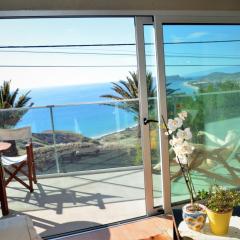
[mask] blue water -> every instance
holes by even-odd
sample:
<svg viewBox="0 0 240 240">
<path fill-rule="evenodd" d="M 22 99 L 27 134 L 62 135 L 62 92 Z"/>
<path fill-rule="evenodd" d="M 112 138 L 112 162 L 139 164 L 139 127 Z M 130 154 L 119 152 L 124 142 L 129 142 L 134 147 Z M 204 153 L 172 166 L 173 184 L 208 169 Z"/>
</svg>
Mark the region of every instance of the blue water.
<svg viewBox="0 0 240 240">
<path fill-rule="evenodd" d="M 62 107 L 53 107 L 53 120 L 55 130 L 60 130 L 69 131 L 82 134 L 88 137 L 96 137 L 115 132 L 137 125 L 137 122 L 133 113 L 110 106 L 98 104 L 89 104 L 85 105 Z M 106 83 L 104 84 L 95 84 L 52 88 L 32 89 L 30 95 L 35 106 L 57 105 L 73 103 L 104 101 L 108 100 L 100 97 L 102 94 L 114 93 L 111 89 L 112 83 Z M 52 125 L 49 108 L 38 108 L 29 110 L 18 123 L 16 127 L 31 126 L 33 132 L 38 133 L 50 130 L 52 129 Z M 192 93 L 192 88 L 184 86 L 184 82 L 174 82 L 171 86 L 171 88 L 181 88 L 181 92 Z"/>
</svg>

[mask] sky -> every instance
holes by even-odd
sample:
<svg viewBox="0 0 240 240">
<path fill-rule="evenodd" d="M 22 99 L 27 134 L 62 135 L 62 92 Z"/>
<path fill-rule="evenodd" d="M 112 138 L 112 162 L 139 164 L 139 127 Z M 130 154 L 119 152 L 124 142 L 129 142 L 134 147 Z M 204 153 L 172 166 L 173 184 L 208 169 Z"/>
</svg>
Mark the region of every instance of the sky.
<svg viewBox="0 0 240 240">
<path fill-rule="evenodd" d="M 240 25 L 164 25 L 163 31 L 164 35 L 164 42 L 166 43 L 164 46 L 166 70 L 166 75 L 175 75 L 190 76 L 199 74 L 200 75 L 206 72 L 217 72 L 215 71 L 224 72 L 226 71 L 231 72 L 240 71 L 240 51 L 239 53 L 240 45 Z M 239 40 L 238 42 L 231 42 L 228 40 Z M 188 44 L 181 44 L 182 42 L 188 42 Z M 168 43 L 180 43 L 180 44 L 166 44 Z M 227 41 L 225 42 L 215 42 L 217 41 Z M 192 42 L 201 42 L 199 43 L 190 43 Z M 200 65 L 202 66 L 195 66 Z"/>
<path fill-rule="evenodd" d="M 105 46 L 101 47 L 85 47 L 63 48 L 50 48 L 38 49 L 34 48 L 28 49 L 1 49 L 0 54 L 0 65 L 45 65 L 43 66 L 58 65 L 97 66 L 99 67 L 71 68 L 0 68 L 0 82 L 11 79 L 13 87 L 20 87 L 25 89 L 34 88 L 84 84 L 118 81 L 127 77 L 129 71 L 136 71 L 136 51 L 135 46 L 122 46 L 112 47 Z M 30 45 L 89 44 L 135 43 L 134 19 L 114 18 L 109 19 L 99 18 L 64 18 L 60 19 L 20 19 L 0 20 L 0 46 L 19 45 Z M 100 67 L 103 66 L 114 66 L 130 65 L 134 67 Z M 29 53 L 17 52 L 15 51 L 36 51 Z M 7 50 L 11 50 L 16 52 L 3 52 Z M 45 53 L 53 51 L 58 53 Z M 120 55 L 124 53 L 129 55 Z M 119 55 L 111 55 L 112 53 Z"/>
<path fill-rule="evenodd" d="M 59 86 L 65 86 L 100 83 L 118 81 L 121 79 L 125 79 L 129 71 L 136 71 L 136 67 L 137 63 L 135 46 L 103 46 L 99 47 L 93 46 L 91 47 L 57 48 L 5 49 L 0 49 L 0 66 L 30 66 L 45 66 L 40 68 L 32 67 L 0 67 L 0 84 L 5 80 L 11 80 L 12 84 L 14 88 L 28 89 Z M 0 46 L 10 46 L 76 44 L 100 44 L 135 43 L 134 18 L 57 18 L 45 19 L 0 19 Z M 240 54 L 239 52 L 240 42 L 208 43 L 193 43 L 183 44 L 180 42 L 185 42 L 231 40 L 240 40 L 240 26 L 212 25 L 165 25 L 163 30 L 164 34 L 164 46 L 166 69 L 166 75 L 173 75 L 190 76 L 194 74 L 200 74 L 209 71 L 223 71 L 227 68 L 236 71 L 236 67 L 230 67 L 230 65 L 240 65 Z M 154 49 L 153 45 L 146 46 L 147 60 L 147 65 L 155 65 Z M 152 44 L 154 34 L 152 26 L 145 26 L 145 41 Z M 84 66 L 71 68 L 62 67 L 50 68 L 46 66 Z M 154 71 L 157 67 L 148 67 L 148 71 Z"/>
</svg>

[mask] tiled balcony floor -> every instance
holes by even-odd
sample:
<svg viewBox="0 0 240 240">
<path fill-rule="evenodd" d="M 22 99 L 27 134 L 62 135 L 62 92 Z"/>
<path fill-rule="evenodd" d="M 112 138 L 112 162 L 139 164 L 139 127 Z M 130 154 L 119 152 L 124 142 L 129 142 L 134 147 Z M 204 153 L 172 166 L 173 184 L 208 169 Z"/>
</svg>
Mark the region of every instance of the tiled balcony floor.
<svg viewBox="0 0 240 240">
<path fill-rule="evenodd" d="M 27 214 L 32 218 L 38 232 L 43 236 L 47 236 L 64 232 L 91 227 L 101 224 L 105 224 L 145 215 L 144 176 L 142 167 L 132 169 L 126 168 L 119 171 L 110 171 L 102 173 L 91 173 L 83 175 L 83 173 L 77 173 L 73 175 L 65 175 L 61 177 L 52 177 L 38 178 L 38 183 L 33 194 L 16 182 L 11 182 L 7 188 L 7 192 L 10 211 L 10 216 L 18 214 Z M 210 169 L 203 166 L 192 172 L 192 176 L 196 190 L 200 190 L 211 184 L 211 179 L 216 180 L 218 184 L 231 187 L 238 186 L 239 182 L 238 174 L 239 169 L 234 166 L 239 166 L 239 161 L 234 159 L 223 166 L 222 164 L 213 165 Z M 182 178 L 173 180 L 171 189 L 172 193 L 172 201 L 177 201 L 188 198 L 188 194 L 184 182 Z M 153 174 L 154 192 L 155 199 L 159 205 L 161 202 L 161 183 L 159 174 Z"/>
<path fill-rule="evenodd" d="M 35 187 L 34 193 L 30 193 L 18 183 L 12 182 L 7 189 L 8 200 L 11 213 L 10 215 L 21 214 L 28 214 L 33 220 L 38 232 L 43 236 L 94 226 L 100 224 L 104 224 L 140 216 L 145 215 L 144 185 L 143 170 L 141 169 L 83 175 L 79 175 L 49 178 L 42 178 L 38 179 L 38 183 Z M 156 193 L 160 196 L 160 192 Z"/>
</svg>

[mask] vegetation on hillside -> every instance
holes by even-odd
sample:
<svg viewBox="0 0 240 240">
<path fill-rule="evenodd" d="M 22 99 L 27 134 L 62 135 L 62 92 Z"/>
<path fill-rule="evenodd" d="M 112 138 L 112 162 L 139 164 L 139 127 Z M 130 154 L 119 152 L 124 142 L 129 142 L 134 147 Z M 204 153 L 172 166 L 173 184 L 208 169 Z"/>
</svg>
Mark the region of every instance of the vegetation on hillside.
<svg viewBox="0 0 240 240">
<path fill-rule="evenodd" d="M 240 73 L 226 74 L 228 73 L 213 73 L 188 83 L 198 88 L 198 93 L 193 95 L 176 94 L 172 97 L 168 98 L 168 108 L 170 117 L 175 115 L 179 108 L 187 110 L 190 114 L 190 118 L 188 124 L 191 125 L 192 130 L 196 133 L 205 129 L 205 124 L 237 117 L 239 117 L 240 113 L 240 107 L 239 103 L 240 95 Z M 194 141 L 196 142 L 200 140 L 195 137 Z M 195 136 L 198 134 L 194 134 Z"/>
</svg>

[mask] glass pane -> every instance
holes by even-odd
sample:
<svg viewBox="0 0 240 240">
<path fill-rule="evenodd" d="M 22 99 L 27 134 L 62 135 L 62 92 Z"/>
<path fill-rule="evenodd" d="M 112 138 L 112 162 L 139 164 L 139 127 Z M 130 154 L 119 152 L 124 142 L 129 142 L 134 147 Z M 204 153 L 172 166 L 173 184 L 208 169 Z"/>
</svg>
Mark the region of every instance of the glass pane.
<svg viewBox="0 0 240 240">
<path fill-rule="evenodd" d="M 61 172 L 89 171 L 90 170 L 106 170 L 112 168 L 130 167 L 137 166 L 137 170 L 142 169 L 142 162 L 139 131 L 138 123 L 135 115 L 128 112 L 128 106 L 135 105 L 138 107 L 138 100 L 133 100 L 133 101 L 118 103 L 114 103 L 110 106 L 103 103 L 82 105 L 65 107 L 57 107 L 53 109 L 56 141 L 56 145 Z"/>
<path fill-rule="evenodd" d="M 175 116 L 179 111 L 186 110 L 189 114 L 189 118 L 186 124 L 190 127 L 193 133 L 193 142 L 195 149 L 190 158 L 190 166 L 195 187 L 197 191 L 216 183 L 228 187 L 239 187 L 239 174 L 240 170 L 239 165 L 239 121 L 240 111 L 239 107 L 240 87 L 240 55 L 238 54 L 240 47 L 240 25 L 164 25 L 164 44 L 167 81 L 175 91 L 167 100 L 169 117 Z M 171 156 L 172 199 L 173 203 L 174 202 L 188 198 L 188 194 L 183 180 L 178 167 Z"/>
<path fill-rule="evenodd" d="M 36 162 L 38 183 L 33 194 L 28 193 L 26 189 L 14 182 L 9 185 L 9 206 L 15 213 L 26 214 L 34 220 L 38 232 L 43 236 L 47 236 L 119 221 L 145 215 L 145 201 L 144 178 L 140 140 L 138 88 L 135 32 L 134 18 L 127 17 L 123 18 L 51 18 L 17 19 L 0 19 L 0 26 L 1 37 L 0 42 L 1 47 L 6 46 L 0 50 L 0 86 L 10 79 L 11 93 L 19 87 L 19 95 L 28 93 L 30 100 L 25 107 L 29 106 L 30 102 L 35 104 L 15 123 L 9 127 L 15 127 L 32 126 L 34 153 Z M 7 116 L 8 120 L 11 115 L 9 110 Z"/>
<path fill-rule="evenodd" d="M 156 70 L 155 44 L 154 39 L 154 29 L 153 25 L 144 25 L 144 38 L 145 44 L 146 66 L 147 75 L 146 77 L 147 81 L 148 101 L 148 105 L 149 119 L 153 120 L 158 121 L 157 95 Z M 159 128 L 157 122 L 152 122 L 149 124 L 150 132 L 151 159 L 152 167 L 153 193 L 154 201 L 154 207 L 162 205 L 161 179 L 161 164 L 159 144 Z"/>
</svg>

